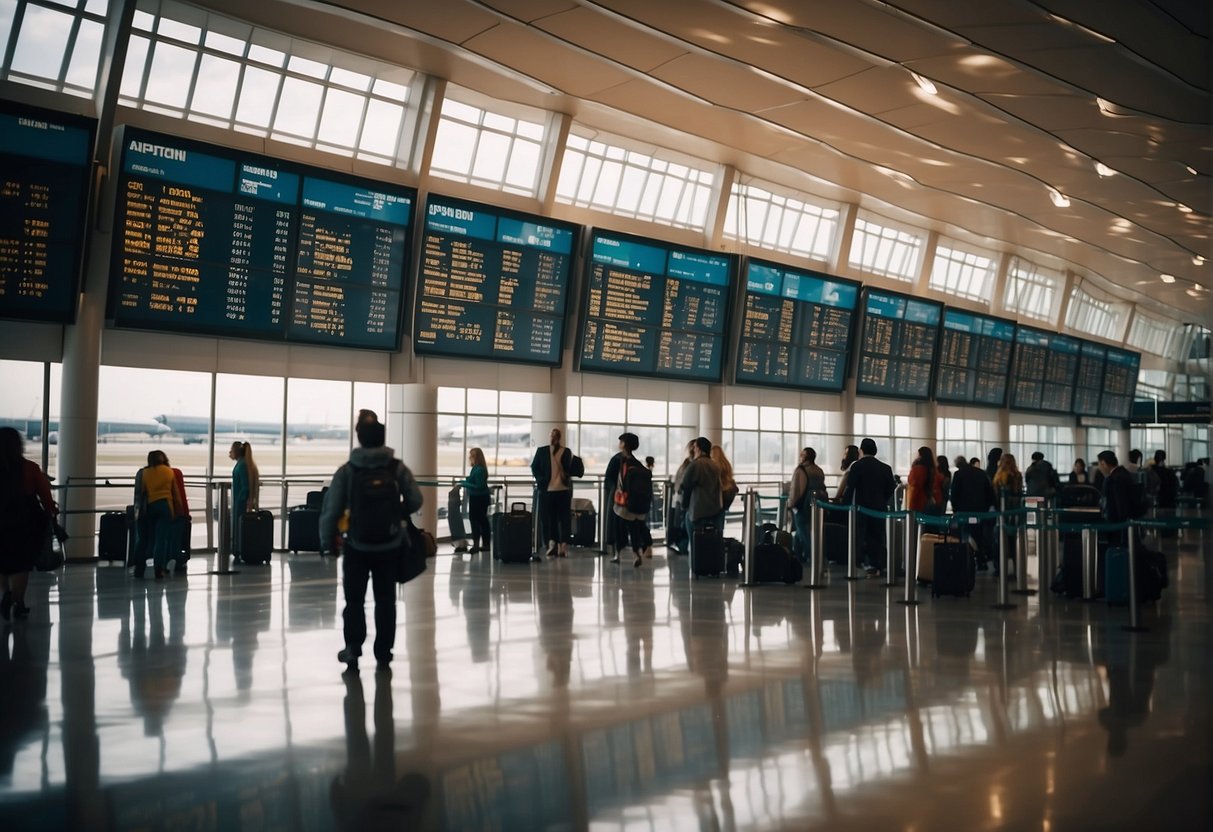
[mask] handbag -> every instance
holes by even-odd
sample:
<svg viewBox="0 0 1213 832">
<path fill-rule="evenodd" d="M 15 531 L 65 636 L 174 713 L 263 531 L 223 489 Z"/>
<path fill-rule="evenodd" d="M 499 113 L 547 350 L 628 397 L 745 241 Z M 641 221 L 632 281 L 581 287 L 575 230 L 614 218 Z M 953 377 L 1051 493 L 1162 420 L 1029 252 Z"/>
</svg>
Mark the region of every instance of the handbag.
<svg viewBox="0 0 1213 832">
<path fill-rule="evenodd" d="M 406 533 L 401 540 L 396 579 L 398 584 L 408 583 L 425 572 L 427 567 L 423 549 L 414 543 L 412 533 Z M 408 528 L 414 528 L 410 522 Z"/>
<path fill-rule="evenodd" d="M 46 572 L 57 570 L 64 566 L 65 560 L 62 549 L 55 546 L 56 538 L 50 517 L 46 517 L 43 526 L 43 530 L 35 560 L 35 567 L 37 571 Z"/>
</svg>

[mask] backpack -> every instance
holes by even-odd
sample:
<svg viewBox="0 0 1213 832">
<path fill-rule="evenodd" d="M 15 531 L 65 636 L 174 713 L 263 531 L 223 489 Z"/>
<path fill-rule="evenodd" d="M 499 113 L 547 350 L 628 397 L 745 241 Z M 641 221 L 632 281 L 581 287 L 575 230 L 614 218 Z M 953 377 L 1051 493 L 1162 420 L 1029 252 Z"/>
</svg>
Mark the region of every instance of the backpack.
<svg viewBox="0 0 1213 832">
<path fill-rule="evenodd" d="M 348 536 L 354 543 L 373 544 L 388 543 L 398 539 L 403 525 L 403 513 L 400 490 L 397 479 L 400 463 L 393 459 L 389 465 L 371 468 L 354 468 L 349 497 L 350 512 Z"/>
<path fill-rule="evenodd" d="M 653 496 L 651 473 L 646 466 L 634 463 L 630 464 L 624 463 L 621 468 L 615 495 L 615 503 L 623 507 L 632 514 L 647 514 L 651 508 Z"/>
</svg>

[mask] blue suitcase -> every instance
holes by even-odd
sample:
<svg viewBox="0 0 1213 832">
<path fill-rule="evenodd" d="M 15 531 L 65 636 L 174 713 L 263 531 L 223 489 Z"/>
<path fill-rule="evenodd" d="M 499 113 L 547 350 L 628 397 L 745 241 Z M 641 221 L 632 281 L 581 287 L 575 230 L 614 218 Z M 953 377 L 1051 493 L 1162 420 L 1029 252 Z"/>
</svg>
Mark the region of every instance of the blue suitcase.
<svg viewBox="0 0 1213 832">
<path fill-rule="evenodd" d="M 1106 602 L 1110 605 L 1127 605 L 1129 601 L 1129 553 L 1126 547 L 1115 547 L 1109 546 L 1105 554 L 1104 593 Z"/>
</svg>

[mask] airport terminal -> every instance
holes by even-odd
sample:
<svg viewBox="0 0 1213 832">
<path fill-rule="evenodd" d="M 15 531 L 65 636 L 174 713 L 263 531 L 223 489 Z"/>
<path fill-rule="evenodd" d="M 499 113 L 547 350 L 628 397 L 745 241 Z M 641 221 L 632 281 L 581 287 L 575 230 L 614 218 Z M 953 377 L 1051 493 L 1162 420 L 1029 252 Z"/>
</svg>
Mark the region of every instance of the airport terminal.
<svg viewBox="0 0 1213 832">
<path fill-rule="evenodd" d="M 0 429 L 14 430 L 50 481 L 65 539 L 47 537 L 21 602 L 0 605 L 0 825 L 2 829 L 1207 829 L 1213 820 L 1213 644 L 1208 493 L 1211 297 L 1210 8 L 1185 0 L 999 2 L 446 0 L 401 3 L 294 0 L 0 0 Z M 412 519 L 437 540 L 423 573 L 396 587 L 395 657 L 343 661 L 346 557 L 318 530 L 327 492 L 346 494 L 338 469 L 360 452 L 362 411 L 372 411 L 425 500 Z M 1025 472 L 1040 453 L 1060 477 L 1045 493 L 1017 483 L 978 509 L 913 504 L 919 449 L 982 481 L 993 450 Z M 157 451 L 179 474 L 181 537 L 171 569 L 147 568 L 136 492 Z M 698 436 L 731 464 L 737 497 L 683 551 L 684 461 Z M 545 534 L 554 429 L 579 463 L 557 541 Z M 892 471 L 891 494 L 866 507 L 846 471 L 862 439 Z M 637 512 L 613 473 L 625 435 L 651 464 L 652 500 Z M 468 538 L 472 449 L 487 469 L 493 544 Z M 653 547 L 615 559 L 616 517 L 629 515 Z M 796 500 L 805 447 L 822 470 L 821 499 Z M 1120 511 L 1105 473 L 1137 482 L 1131 519 Z M 960 557 L 972 583 L 953 593 L 942 575 Z M 765 567 L 799 528 L 778 578 Z M 717 545 L 729 568 L 706 566 Z"/>
</svg>

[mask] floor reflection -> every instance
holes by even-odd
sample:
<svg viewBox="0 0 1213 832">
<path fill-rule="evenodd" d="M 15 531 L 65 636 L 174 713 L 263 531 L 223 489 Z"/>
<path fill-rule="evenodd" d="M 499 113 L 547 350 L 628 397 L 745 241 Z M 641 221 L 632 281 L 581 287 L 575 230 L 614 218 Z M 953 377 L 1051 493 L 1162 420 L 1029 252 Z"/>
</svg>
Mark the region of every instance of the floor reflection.
<svg viewBox="0 0 1213 832">
<path fill-rule="evenodd" d="M 876 581 L 844 582 L 819 591 L 692 578 L 685 558 L 657 557 L 637 570 L 586 554 L 536 565 L 501 565 L 485 555 L 441 556 L 424 576 L 402 588 L 395 673 L 341 676 L 339 563 L 301 554 L 232 575 L 206 575 L 201 562 L 186 579 L 136 581 L 115 568 L 76 567 L 34 580 L 35 613 L 28 622 L 5 624 L 0 652 L 0 820 L 4 829 L 269 828 L 340 829 L 833 828 L 1126 827 L 1146 816 L 1177 828 L 1203 828 L 1209 820 L 1211 631 L 1205 595 L 1207 550 L 1189 545 L 1163 604 L 1142 611 L 1148 633 L 1124 632 L 1125 610 L 1046 597 L 1027 600 L 1010 613 L 992 610 L 996 586 L 987 580 L 970 599 L 942 599 L 907 608 Z"/>
</svg>

